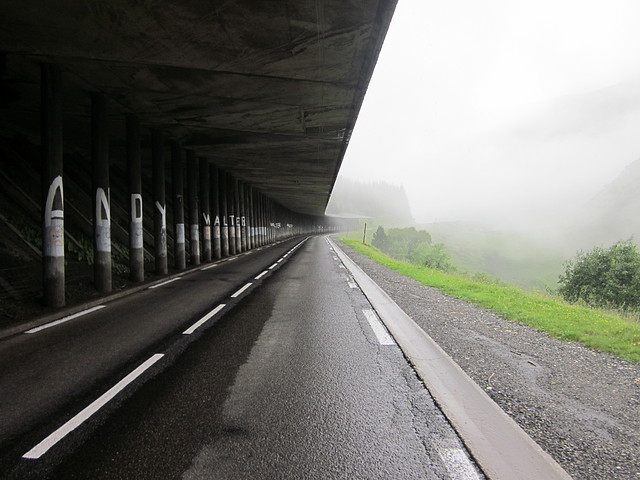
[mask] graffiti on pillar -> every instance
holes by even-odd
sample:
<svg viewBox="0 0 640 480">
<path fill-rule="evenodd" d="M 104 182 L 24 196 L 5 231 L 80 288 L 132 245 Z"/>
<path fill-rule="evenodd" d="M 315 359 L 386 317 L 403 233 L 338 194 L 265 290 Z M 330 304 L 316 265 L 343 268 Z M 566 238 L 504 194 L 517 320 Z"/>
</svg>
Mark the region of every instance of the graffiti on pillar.
<svg viewBox="0 0 640 480">
<path fill-rule="evenodd" d="M 214 220 L 213 227 L 213 235 L 214 239 L 219 239 L 220 237 L 220 219 L 218 215 L 216 215 Z"/>
<path fill-rule="evenodd" d="M 242 216 L 240 217 L 241 221 L 241 226 L 244 227 L 246 226 L 246 217 L 244 216 Z"/>
<path fill-rule="evenodd" d="M 192 255 L 195 255 L 199 256 L 200 252 L 199 245 L 199 224 L 193 224 L 190 226 L 191 240 L 191 249 Z"/>
<path fill-rule="evenodd" d="M 184 244 L 185 242 L 185 227 L 184 223 L 180 223 L 176 224 L 176 243 L 180 244 Z"/>
<path fill-rule="evenodd" d="M 130 247 L 133 249 L 139 249 L 143 248 L 143 218 L 142 195 L 138 193 L 131 194 L 130 216 L 131 220 L 130 229 Z"/>
<path fill-rule="evenodd" d="M 43 246 L 44 256 L 53 257 L 64 257 L 64 219 L 63 196 L 63 189 L 62 176 L 57 176 L 52 182 L 49 188 L 45 205 L 44 222 L 45 232 Z"/>
<path fill-rule="evenodd" d="M 229 225 L 233 227 L 234 225 L 235 227 L 235 216 L 233 215 L 229 215 L 229 219 L 230 223 Z"/>
<path fill-rule="evenodd" d="M 155 201 L 155 205 L 161 215 L 161 230 L 160 235 L 161 233 L 160 243 L 162 246 L 166 245 L 166 203 L 164 206 L 157 201 Z"/>
<path fill-rule="evenodd" d="M 222 222 L 223 227 L 224 226 L 227 226 L 226 216 L 223 216 L 222 219 L 223 224 Z"/>
<path fill-rule="evenodd" d="M 203 231 L 203 237 L 205 241 L 210 241 L 211 239 L 211 218 L 210 214 L 203 212 L 202 213 L 204 222 Z"/>
<path fill-rule="evenodd" d="M 96 188 L 95 207 L 95 243 L 96 251 L 101 252 L 111 252 L 110 223 L 110 188 L 106 191 L 101 187 Z"/>
</svg>

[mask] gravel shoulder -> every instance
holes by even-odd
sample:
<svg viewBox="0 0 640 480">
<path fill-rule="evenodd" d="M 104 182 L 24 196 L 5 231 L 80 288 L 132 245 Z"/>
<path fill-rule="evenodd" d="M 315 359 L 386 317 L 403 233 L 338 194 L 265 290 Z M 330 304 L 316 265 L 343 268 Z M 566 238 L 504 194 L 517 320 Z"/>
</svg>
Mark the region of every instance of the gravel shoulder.
<svg viewBox="0 0 640 480">
<path fill-rule="evenodd" d="M 574 479 L 623 480 L 640 479 L 640 365 L 626 362 L 612 355 L 595 351 L 572 342 L 563 342 L 529 327 L 509 321 L 487 310 L 451 297 L 380 265 L 341 243 L 341 248 L 411 317 L 450 355 L 471 378 L 479 385 L 544 449 L 557 460 Z"/>
</svg>

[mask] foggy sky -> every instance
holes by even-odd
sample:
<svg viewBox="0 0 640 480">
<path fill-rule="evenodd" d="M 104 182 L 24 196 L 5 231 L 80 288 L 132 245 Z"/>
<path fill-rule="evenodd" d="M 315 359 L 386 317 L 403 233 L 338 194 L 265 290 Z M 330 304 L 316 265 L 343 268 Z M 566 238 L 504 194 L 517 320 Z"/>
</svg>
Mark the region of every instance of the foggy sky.
<svg viewBox="0 0 640 480">
<path fill-rule="evenodd" d="M 573 209 L 594 195 L 627 165 L 640 157 L 640 0 L 450 0 L 443 2 L 420 0 L 400 0 L 362 108 L 339 175 L 363 181 L 387 181 L 405 186 L 414 218 L 419 222 L 514 217 L 531 222 Z"/>
</svg>

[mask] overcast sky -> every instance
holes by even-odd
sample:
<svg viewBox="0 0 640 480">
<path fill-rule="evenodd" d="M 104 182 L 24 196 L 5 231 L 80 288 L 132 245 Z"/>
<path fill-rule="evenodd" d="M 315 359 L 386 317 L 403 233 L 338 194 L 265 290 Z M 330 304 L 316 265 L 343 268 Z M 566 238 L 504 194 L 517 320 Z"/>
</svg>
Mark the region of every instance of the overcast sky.
<svg viewBox="0 0 640 480">
<path fill-rule="evenodd" d="M 640 155 L 640 0 L 400 0 L 392 22 L 339 175 L 361 180 L 383 180 L 405 186 L 415 220 L 420 222 L 441 221 L 512 215 L 532 220 L 576 207 L 586 201 Z"/>
</svg>

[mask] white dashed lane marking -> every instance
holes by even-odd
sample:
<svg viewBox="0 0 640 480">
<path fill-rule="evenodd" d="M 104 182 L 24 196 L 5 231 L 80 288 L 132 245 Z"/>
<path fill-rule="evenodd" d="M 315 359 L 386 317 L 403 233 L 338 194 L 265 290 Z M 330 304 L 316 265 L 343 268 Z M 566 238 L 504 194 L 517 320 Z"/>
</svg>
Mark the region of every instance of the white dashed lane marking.
<svg viewBox="0 0 640 480">
<path fill-rule="evenodd" d="M 393 339 L 389 334 L 386 329 L 381 322 L 374 310 L 368 309 L 363 309 L 363 312 L 380 344 L 383 345 L 397 345 Z"/>
<path fill-rule="evenodd" d="M 120 392 L 144 372 L 164 356 L 164 354 L 154 354 L 147 360 L 130 373 L 97 399 L 31 449 L 22 456 L 26 459 L 38 459 L 52 447 L 94 414 L 104 406 Z"/>
<path fill-rule="evenodd" d="M 106 305 L 100 305 L 93 307 L 71 315 L 67 316 L 63 318 L 31 329 L 24 332 L 30 334 L 61 324 L 73 319 L 77 318 L 101 309 L 106 307 Z"/>
</svg>

